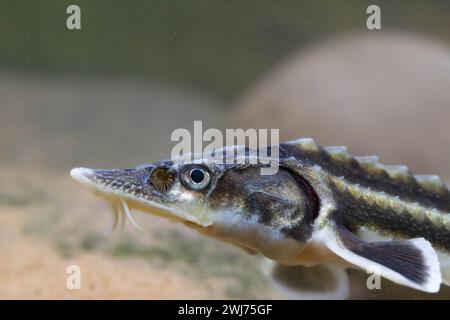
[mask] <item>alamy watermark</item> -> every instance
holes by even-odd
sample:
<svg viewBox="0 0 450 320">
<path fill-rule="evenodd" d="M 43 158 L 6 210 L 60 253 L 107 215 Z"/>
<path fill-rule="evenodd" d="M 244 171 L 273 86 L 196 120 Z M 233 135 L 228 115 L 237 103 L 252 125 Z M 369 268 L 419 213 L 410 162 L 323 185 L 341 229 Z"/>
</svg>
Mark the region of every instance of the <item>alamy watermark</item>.
<svg viewBox="0 0 450 320">
<path fill-rule="evenodd" d="M 370 290 L 380 290 L 381 288 L 381 270 L 379 266 L 375 265 L 370 265 L 370 266 L 366 268 L 366 273 L 370 274 L 366 281 L 366 287 Z"/>
<path fill-rule="evenodd" d="M 205 155 L 211 160 L 225 164 L 257 164 L 261 165 L 260 171 L 261 175 L 273 175 L 278 172 L 279 160 L 279 129 L 225 129 L 225 136 L 220 129 L 210 128 L 203 132 L 203 125 L 202 121 L 194 121 L 193 136 L 188 129 L 181 128 L 174 130 L 171 136 L 171 142 L 178 142 L 172 149 L 171 156 L 171 160 L 176 161 L 177 159 L 189 157 L 193 162 Z"/>
<path fill-rule="evenodd" d="M 81 10 L 79 6 L 77 5 L 72 4 L 67 7 L 66 12 L 69 15 L 66 20 L 66 25 L 67 29 L 72 30 L 80 30 L 81 28 Z"/>
<path fill-rule="evenodd" d="M 367 7 L 366 12 L 366 13 L 371 15 L 366 19 L 366 25 L 369 30 L 380 30 L 381 28 L 381 10 L 379 6 L 377 5 L 371 5 Z"/>
<path fill-rule="evenodd" d="M 66 272 L 68 275 L 66 281 L 66 285 L 67 289 L 72 290 L 80 290 L 81 288 L 81 268 L 77 265 L 70 265 L 66 267 Z"/>
<path fill-rule="evenodd" d="M 70 4 L 66 9 L 66 14 L 70 14 L 66 19 L 66 25 L 67 29 L 72 30 L 81 30 L 81 7 L 75 4 Z M 366 27 L 370 30 L 381 30 L 381 8 L 377 5 L 373 4 L 368 6 L 366 10 L 366 14 L 370 14 L 369 15 L 366 20 Z"/>
</svg>

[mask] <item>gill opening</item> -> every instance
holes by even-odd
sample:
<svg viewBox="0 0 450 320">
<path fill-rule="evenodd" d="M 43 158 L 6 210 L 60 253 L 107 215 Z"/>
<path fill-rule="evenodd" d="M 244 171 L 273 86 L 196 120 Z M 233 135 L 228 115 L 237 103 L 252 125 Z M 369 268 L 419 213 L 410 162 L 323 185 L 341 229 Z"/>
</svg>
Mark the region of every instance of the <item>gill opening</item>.
<svg viewBox="0 0 450 320">
<path fill-rule="evenodd" d="M 292 176 L 303 191 L 303 192 L 306 196 L 310 205 L 313 220 L 315 220 L 319 215 L 321 205 L 319 196 L 318 195 L 314 189 L 308 181 L 300 175 L 293 171 L 289 169 L 287 169 L 287 170 L 291 176 Z"/>
</svg>

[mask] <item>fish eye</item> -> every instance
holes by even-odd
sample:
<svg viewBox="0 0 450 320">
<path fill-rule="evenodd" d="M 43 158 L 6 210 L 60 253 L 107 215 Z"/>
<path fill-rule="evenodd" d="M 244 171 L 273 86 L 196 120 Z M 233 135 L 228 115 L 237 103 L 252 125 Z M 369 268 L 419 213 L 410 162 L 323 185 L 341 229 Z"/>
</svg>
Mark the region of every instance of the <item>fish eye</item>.
<svg viewBox="0 0 450 320">
<path fill-rule="evenodd" d="M 210 175 L 207 169 L 206 169 L 201 166 L 195 166 L 186 169 L 184 174 L 182 174 L 182 181 L 184 186 L 190 189 L 197 190 L 201 190 L 205 188 L 209 185 L 210 179 Z"/>
<path fill-rule="evenodd" d="M 197 168 L 190 170 L 190 177 L 193 182 L 197 184 L 203 183 L 202 182 L 205 178 L 205 174 L 203 170 Z"/>
</svg>

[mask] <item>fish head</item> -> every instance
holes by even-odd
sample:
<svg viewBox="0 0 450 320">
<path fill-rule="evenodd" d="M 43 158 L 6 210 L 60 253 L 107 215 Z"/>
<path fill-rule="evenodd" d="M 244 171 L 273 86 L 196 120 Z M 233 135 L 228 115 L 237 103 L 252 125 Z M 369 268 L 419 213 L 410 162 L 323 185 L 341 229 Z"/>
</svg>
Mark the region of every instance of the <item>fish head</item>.
<svg viewBox="0 0 450 320">
<path fill-rule="evenodd" d="M 203 155 L 194 159 L 187 157 L 181 159 L 161 161 L 128 169 L 114 169 L 110 170 L 81 168 L 74 168 L 71 172 L 72 177 L 98 195 L 108 200 L 125 202 L 128 207 L 180 222 L 206 235 L 231 243 L 248 251 L 261 254 L 276 260 L 288 260 L 302 250 L 310 238 L 312 230 L 312 207 L 308 193 L 291 172 L 282 168 L 272 175 L 262 175 L 260 170 L 263 164 L 251 161 L 235 163 L 213 159 L 209 156 Z"/>
</svg>

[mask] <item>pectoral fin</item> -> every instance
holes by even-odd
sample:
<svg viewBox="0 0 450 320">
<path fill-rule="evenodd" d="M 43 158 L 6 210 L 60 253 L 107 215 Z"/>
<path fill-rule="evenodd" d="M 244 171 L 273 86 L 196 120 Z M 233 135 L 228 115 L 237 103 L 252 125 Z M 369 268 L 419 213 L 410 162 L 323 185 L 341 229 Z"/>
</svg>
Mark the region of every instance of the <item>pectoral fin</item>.
<svg viewBox="0 0 450 320">
<path fill-rule="evenodd" d="M 435 292 L 439 291 L 441 280 L 441 274 L 438 257 L 435 251 L 429 242 L 423 238 L 418 238 L 409 240 L 395 241 L 365 242 L 357 237 L 344 227 L 339 225 L 336 225 L 326 232 L 324 241 L 330 250 L 348 262 L 356 266 L 365 270 L 376 270 L 384 277 L 396 283 L 427 292 Z"/>
<path fill-rule="evenodd" d="M 339 267 L 329 264 L 321 264 L 313 267 L 293 266 L 285 266 L 268 259 L 265 259 L 262 264 L 262 270 L 274 290 L 284 299 L 297 300 L 310 300 L 314 299 L 329 300 L 346 299 L 349 295 L 349 284 L 347 274 L 345 270 Z"/>
</svg>

